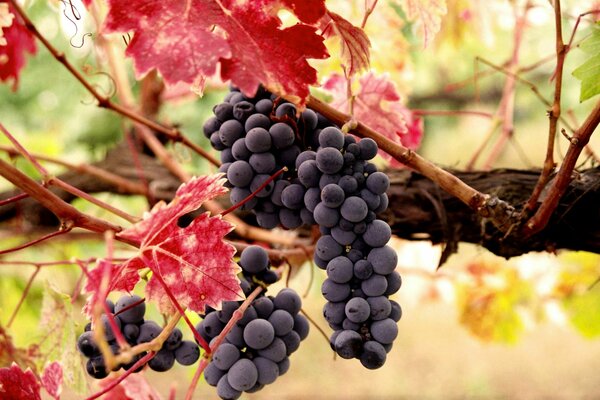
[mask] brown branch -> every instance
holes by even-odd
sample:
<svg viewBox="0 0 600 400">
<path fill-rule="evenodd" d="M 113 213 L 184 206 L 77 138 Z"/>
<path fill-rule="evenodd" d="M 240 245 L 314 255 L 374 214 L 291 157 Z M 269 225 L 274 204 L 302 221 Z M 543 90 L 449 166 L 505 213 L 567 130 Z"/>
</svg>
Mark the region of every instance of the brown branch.
<svg viewBox="0 0 600 400">
<path fill-rule="evenodd" d="M 578 158 L 582 151 L 588 143 L 591 136 L 600 122 L 600 101 L 598 101 L 593 110 L 588 116 L 584 122 L 571 138 L 569 147 L 557 175 L 554 179 L 546 197 L 533 217 L 527 223 L 523 229 L 523 233 L 528 236 L 536 233 L 542 230 L 546 225 L 572 179 L 572 173 Z"/>
<path fill-rule="evenodd" d="M 551 108 L 548 112 L 549 124 L 548 138 L 546 155 L 541 175 L 537 184 L 532 194 L 523 211 L 523 215 L 526 215 L 535 209 L 540 196 L 545 187 L 548 182 L 549 178 L 555 167 L 554 158 L 554 147 L 557 130 L 558 121 L 561 114 L 561 107 L 560 103 L 561 99 L 563 70 L 567 47 L 563 42 L 560 0 L 555 0 L 554 4 L 555 14 L 556 38 L 556 60 L 555 81 L 554 100 Z"/>
</svg>

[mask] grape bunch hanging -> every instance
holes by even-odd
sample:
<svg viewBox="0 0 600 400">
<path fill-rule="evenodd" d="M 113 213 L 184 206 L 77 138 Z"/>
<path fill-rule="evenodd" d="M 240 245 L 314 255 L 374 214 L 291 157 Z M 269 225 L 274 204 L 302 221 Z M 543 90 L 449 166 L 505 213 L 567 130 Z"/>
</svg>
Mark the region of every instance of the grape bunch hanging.
<svg viewBox="0 0 600 400">
<path fill-rule="evenodd" d="M 326 118 L 308 108 L 299 113 L 296 107 L 261 88 L 253 99 L 234 89 L 213 109 L 214 115 L 206 121 L 203 130 L 213 147 L 219 151 L 222 163 L 220 171 L 225 173 L 231 189 L 230 198 L 232 204 L 244 204 L 239 208 L 253 211 L 260 226 L 269 229 L 279 226 L 288 229 L 317 224 L 321 233 L 314 256 L 315 264 L 328 273 L 321 289 L 327 302 L 323 308 L 324 317 L 334 331 L 330 338 L 331 347 L 343 358 L 357 358 L 366 368 L 375 369 L 383 365 L 398 333 L 397 323 L 402 313 L 399 304 L 388 298 L 401 287 L 401 277 L 395 270 L 397 259 L 395 251 L 387 245 L 391 237 L 391 229 L 386 222 L 376 217 L 388 207 L 389 178 L 371 162 L 378 152 L 378 145 L 370 138 L 358 139 L 344 133 Z M 255 192 L 250 201 L 242 202 Z M 273 175 L 273 180 L 264 186 Z"/>
</svg>

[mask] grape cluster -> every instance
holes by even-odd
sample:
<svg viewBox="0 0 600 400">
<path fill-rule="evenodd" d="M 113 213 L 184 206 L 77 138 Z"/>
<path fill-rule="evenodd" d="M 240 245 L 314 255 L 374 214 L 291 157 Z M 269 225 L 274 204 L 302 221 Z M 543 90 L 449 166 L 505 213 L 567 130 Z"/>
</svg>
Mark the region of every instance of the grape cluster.
<svg viewBox="0 0 600 400">
<path fill-rule="evenodd" d="M 280 176 L 266 189 L 260 192 L 246 208 L 254 210 L 259 225 L 270 229 L 280 224 L 286 228 L 318 224 L 322 235 L 317 242 L 314 257 L 315 264 L 328 272 L 321 289 L 327 302 L 324 307 L 324 317 L 334 331 L 330 339 L 332 347 L 342 358 L 358 358 L 365 367 L 374 369 L 382 366 L 398 332 L 397 324 L 402 314 L 400 306 L 388 297 L 398 291 L 401 285 L 401 276 L 396 272 L 397 254 L 387 244 L 391 236 L 391 229 L 386 222 L 377 218 L 377 214 L 386 210 L 389 202 L 386 192 L 390 185 L 389 178 L 371 162 L 379 150 L 376 142 L 368 138 L 358 140 L 350 135 L 344 135 L 339 128 L 314 111 L 307 109 L 296 118 L 296 108 L 290 103 L 273 104 L 274 97 L 262 89 L 252 100 L 234 90 L 214 110 L 215 116 L 208 120 L 203 129 L 216 149 L 221 150 L 222 168 L 233 188 L 231 198 L 233 204 L 242 200 L 234 191 L 239 191 L 237 165 L 241 165 L 238 151 L 226 151 L 231 121 L 243 122 L 241 112 L 224 113 L 223 110 L 239 107 L 251 111 L 246 121 L 262 120 L 267 134 L 276 125 L 286 124 L 296 132 L 295 141 L 289 140 L 296 158 L 278 162 L 279 150 L 272 135 L 270 148 L 266 144 L 260 149 L 276 159 L 271 174 L 281 165 L 288 166 L 289 172 Z M 252 122 L 236 141 L 256 140 L 250 132 L 254 127 Z M 260 175 L 248 160 L 246 183 Z M 258 185 L 250 185 L 243 195 L 249 195 Z M 264 142 L 268 142 L 267 135 L 263 132 Z M 254 105 L 254 110 L 248 106 L 243 103 Z M 286 122 L 275 122 L 282 118 Z"/>
<path fill-rule="evenodd" d="M 290 365 L 289 356 L 298 349 L 300 342 L 308 336 L 309 326 L 307 319 L 299 313 L 301 306 L 301 300 L 297 293 L 291 289 L 287 288 L 280 291 L 275 297 L 262 295 L 256 298 L 225 337 L 224 341 L 218 346 L 204 372 L 207 383 L 217 387 L 217 394 L 224 399 L 236 399 L 244 392 L 252 393 L 275 381 L 277 377 L 286 373 Z M 242 302 L 228 301 L 223 303 L 220 311 L 209 309 L 197 327 L 198 331 L 207 342 L 212 342 L 222 331 Z M 242 252 L 240 262 L 244 275 L 244 279 L 264 275 L 269 266 L 267 254 L 263 249 L 257 246 L 250 246 Z"/>
<path fill-rule="evenodd" d="M 293 104 L 279 100 L 261 87 L 254 98 L 250 98 L 235 89 L 228 94 L 222 103 L 216 105 L 213 109 L 214 116 L 210 117 L 203 126 L 204 133 L 216 150 L 220 151 L 221 164 L 220 171 L 226 173 L 228 184 L 231 188 L 230 199 L 232 204 L 238 204 L 259 188 L 274 174 L 285 166 L 289 171 L 268 184 L 249 201 L 241 206 L 241 210 L 253 210 L 260 226 L 270 229 L 280 225 L 288 229 L 293 229 L 305 224 L 315 224 L 311 213 L 303 206 L 302 199 L 296 196 L 295 187 L 287 188 L 291 182 L 297 181 L 294 175 L 298 156 L 305 147 L 311 143 L 314 131 L 331 124 L 309 108 L 297 115 L 297 109 Z"/>
<path fill-rule="evenodd" d="M 107 299 L 107 304 L 110 311 L 114 316 L 114 320 L 122 335 L 131 346 L 142 343 L 150 342 L 160 334 L 163 328 L 153 321 L 144 320 L 146 305 L 138 295 L 123 295 L 114 303 Z M 154 371 L 163 372 L 171 369 L 176 361 L 182 365 L 192 365 L 198 360 L 200 353 L 198 345 L 194 341 L 183 340 L 183 335 L 181 329 L 175 328 L 164 343 L 162 347 L 147 364 Z M 79 350 L 88 360 L 86 366 L 87 373 L 97 379 L 105 378 L 108 374 L 105 361 L 94 338 L 94 334 L 91 329 L 91 323 L 87 323 L 84 332 L 78 337 L 77 346 Z M 120 349 L 108 319 L 107 315 L 103 314 L 100 320 L 103 325 L 105 337 L 114 355 L 119 353 Z M 114 371 L 121 369 L 130 370 L 137 361 L 144 357 L 144 353 L 138 355 L 127 364 L 117 366 Z M 141 372 L 142 367 L 132 372 Z"/>
</svg>

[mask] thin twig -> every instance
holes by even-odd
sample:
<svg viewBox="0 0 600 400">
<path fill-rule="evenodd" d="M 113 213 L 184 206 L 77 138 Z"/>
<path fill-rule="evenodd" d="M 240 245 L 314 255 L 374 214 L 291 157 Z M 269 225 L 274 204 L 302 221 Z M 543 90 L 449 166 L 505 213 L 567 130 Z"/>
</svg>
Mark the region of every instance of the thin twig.
<svg viewBox="0 0 600 400">
<path fill-rule="evenodd" d="M 42 236 L 42 237 L 33 240 L 18 246 L 2 250 L 0 250 L 0 255 L 2 255 L 21 250 L 57 236 L 65 234 L 71 231 L 71 227 L 65 227 L 65 228 Z"/>
<path fill-rule="evenodd" d="M 34 280 L 40 271 L 42 269 L 38 266 L 33 273 L 29 279 L 24 289 L 20 299 L 11 316 L 6 326 L 8 328 L 10 328 L 18 312 L 26 297 L 30 290 Z"/>
</svg>

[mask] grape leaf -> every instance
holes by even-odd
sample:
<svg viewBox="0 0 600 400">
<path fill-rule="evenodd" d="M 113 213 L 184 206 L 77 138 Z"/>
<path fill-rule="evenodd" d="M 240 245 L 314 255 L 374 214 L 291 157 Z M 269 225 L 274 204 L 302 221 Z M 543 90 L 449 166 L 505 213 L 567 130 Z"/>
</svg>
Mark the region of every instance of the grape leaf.
<svg viewBox="0 0 600 400">
<path fill-rule="evenodd" d="M 71 297 L 61 293 L 47 284 L 45 286 L 39 327 L 40 343 L 40 352 L 42 356 L 38 357 L 38 370 L 41 370 L 46 360 L 55 360 L 60 362 L 61 372 L 61 382 L 64 378 L 65 384 L 78 393 L 83 393 L 86 389 L 86 379 L 80 356 L 76 349 L 76 341 L 77 335 L 75 323 L 72 313 Z"/>
<path fill-rule="evenodd" d="M 592 27 L 592 34 L 581 43 L 578 47 L 590 56 L 584 63 L 574 70 L 572 74 L 581 81 L 580 102 L 582 102 L 600 93 L 600 23 Z"/>
<path fill-rule="evenodd" d="M 15 362 L 9 367 L 0 369 L 0 399 L 21 400 L 34 400 L 41 399 L 40 392 L 40 385 L 32 371 L 28 369 L 24 372 Z"/>
<path fill-rule="evenodd" d="M 11 26 L 14 18 L 14 15 L 10 12 L 8 3 L 0 3 L 0 46 L 7 46 L 6 38 L 4 36 L 3 29 Z"/>
<path fill-rule="evenodd" d="M 362 76 L 359 81 L 360 89 L 354 97 L 354 118 L 364 123 L 393 141 L 415 150 L 420 143 L 423 134 L 422 125 L 419 119 L 413 116 L 410 110 L 405 107 L 400 101 L 400 97 L 394 85 L 386 75 L 378 76 L 371 72 Z M 337 108 L 341 108 L 347 104 L 346 91 L 347 80 L 339 74 L 333 74 L 322 86 L 333 93 L 334 99 L 332 105 Z M 395 165 L 398 164 L 386 153 L 380 152 L 381 156 Z M 406 126 L 409 120 L 410 125 Z"/>
<path fill-rule="evenodd" d="M 41 383 L 44 388 L 52 397 L 59 400 L 62 389 L 63 373 L 61 363 L 54 361 L 46 366 L 41 377 Z"/>
<path fill-rule="evenodd" d="M 442 17 L 447 13 L 447 9 L 446 0 L 403 0 L 402 5 L 407 14 L 407 17 L 412 20 L 418 20 L 421 24 L 423 33 L 424 47 L 427 47 L 435 35 L 440 30 Z"/>
<path fill-rule="evenodd" d="M 347 70 L 348 75 L 351 76 L 369 67 L 370 49 L 371 44 L 363 29 L 355 26 L 341 16 L 333 12 L 327 12 L 327 18 L 322 19 L 324 26 L 322 30 L 324 37 L 338 36 L 341 43 L 341 59 Z"/>
<path fill-rule="evenodd" d="M 5 82 L 12 80 L 12 89 L 15 90 L 18 88 L 19 75 L 26 62 L 25 57 L 25 53 L 36 54 L 36 49 L 35 38 L 25 26 L 23 21 L 12 8 L 12 6 L 8 5 L 9 16 L 0 14 L 1 22 L 0 29 L 3 33 L 3 37 L 0 36 L 0 40 L 5 41 L 7 45 L 0 45 L 0 81 Z M 0 6 L 5 9 L 6 1 L 0 0 Z M 9 18 L 11 23 L 7 26 Z"/>
<path fill-rule="evenodd" d="M 160 394 L 151 386 L 145 378 L 143 372 L 130 375 L 127 379 L 121 382 L 110 391 L 110 400 L 136 400 L 140 399 L 149 400 L 160 400 L 161 398 Z M 114 379 L 109 378 L 100 381 L 100 386 L 105 388 L 112 384 Z"/>
<path fill-rule="evenodd" d="M 127 49 L 127 54 L 133 58 L 138 77 L 155 67 L 163 76 L 166 82 L 172 84 L 182 81 L 190 84 L 214 73 L 219 62 L 222 79 L 231 81 L 248 95 L 253 95 L 261 83 L 273 91 L 289 96 L 301 103 L 308 95 L 308 86 L 317 82 L 316 70 L 308 64 L 307 58 L 324 58 L 328 56 L 323 40 L 314 27 L 300 23 L 286 28 L 281 28 L 281 21 L 273 11 L 271 2 L 268 15 L 264 2 L 253 2 L 195 0 L 166 2 L 161 0 L 132 0 L 128 2 L 109 0 L 110 7 L 105 26 L 108 31 L 117 32 L 134 31 L 134 37 Z M 306 19 L 313 19 L 306 12 L 307 7 L 296 0 L 283 2 Z"/>
<path fill-rule="evenodd" d="M 157 301 L 162 312 L 169 313 L 175 311 L 168 292 L 174 296 L 182 307 L 187 307 L 194 311 L 203 312 L 206 304 L 216 308 L 222 301 L 243 299 L 237 276 L 239 268 L 232 260 L 236 250 L 222 238 L 233 229 L 232 225 L 218 216 L 212 217 L 205 213 L 197 217 L 189 226 L 182 228 L 177 225 L 180 217 L 199 208 L 204 202 L 227 192 L 221 173 L 216 175 L 197 177 L 184 184 L 177 190 L 175 198 L 167 205 L 163 202 L 159 203 L 139 222 L 118 234 L 122 237 L 140 243 L 139 254 L 122 264 L 110 264 L 106 260 L 89 273 L 89 279 L 85 289 L 93 294 L 86 306 L 85 311 L 89 314 L 100 287 L 104 267 L 108 264 L 110 273 L 109 291 L 118 290 L 131 291 L 139 279 L 137 271 L 147 266 L 153 273 L 146 288 L 148 298 Z"/>
<path fill-rule="evenodd" d="M 279 9 L 283 6 L 291 10 L 298 18 L 301 21 L 308 24 L 313 24 L 323 17 L 326 12 L 325 0 L 259 0 L 255 3 L 263 3 L 267 10 L 268 13 L 276 14 Z"/>
</svg>

